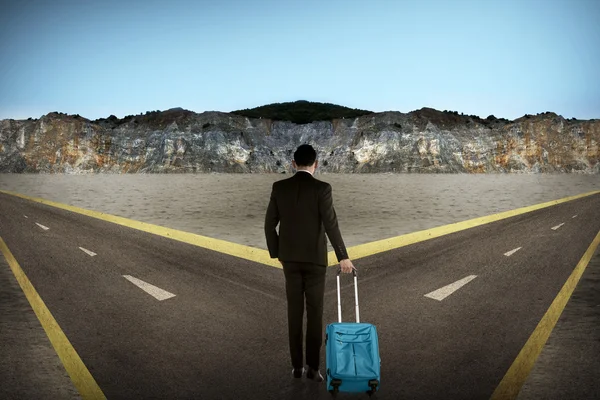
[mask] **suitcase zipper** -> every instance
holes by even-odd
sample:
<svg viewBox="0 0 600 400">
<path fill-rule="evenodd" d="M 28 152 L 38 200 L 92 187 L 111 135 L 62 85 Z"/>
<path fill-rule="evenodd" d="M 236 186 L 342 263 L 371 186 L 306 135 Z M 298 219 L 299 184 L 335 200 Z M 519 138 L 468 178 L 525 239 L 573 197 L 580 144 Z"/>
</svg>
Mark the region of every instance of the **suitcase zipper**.
<svg viewBox="0 0 600 400">
<path fill-rule="evenodd" d="M 355 375 L 358 375 L 357 367 L 356 363 L 356 359 L 355 346 L 353 342 L 352 346 L 353 354 L 353 359 L 355 370 Z"/>
</svg>

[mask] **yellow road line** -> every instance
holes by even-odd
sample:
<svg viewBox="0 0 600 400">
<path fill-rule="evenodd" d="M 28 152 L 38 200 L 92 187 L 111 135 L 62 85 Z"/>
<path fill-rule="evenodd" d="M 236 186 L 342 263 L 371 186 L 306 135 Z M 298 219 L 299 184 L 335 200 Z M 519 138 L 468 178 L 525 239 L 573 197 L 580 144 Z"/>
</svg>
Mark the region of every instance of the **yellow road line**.
<svg viewBox="0 0 600 400">
<path fill-rule="evenodd" d="M 596 249 L 600 244 L 600 230 L 583 256 L 544 315 L 508 370 L 498 386 L 492 394 L 491 400 L 501 400 L 516 399 L 532 368 L 572 294 L 587 266 Z"/>
<path fill-rule="evenodd" d="M 62 330 L 14 257 L 1 237 L 0 238 L 0 249 L 12 270 L 21 288 L 25 294 L 30 304 L 71 379 L 83 399 L 107 399 Z"/>
<path fill-rule="evenodd" d="M 547 202 L 515 209 L 508 211 L 454 223 L 386 239 L 355 246 L 348 249 L 348 254 L 351 259 L 356 259 L 376 254 L 431 239 L 497 221 L 551 206 L 600 193 L 600 191 L 594 191 Z"/>
<path fill-rule="evenodd" d="M 271 259 L 267 250 L 252 247 L 196 234 L 179 230 L 117 216 L 101 212 L 89 210 L 40 198 L 36 198 L 13 192 L 0 190 L 0 192 L 32 201 L 84 215 L 142 231 L 165 237 L 237 257 L 276 267 L 281 268 L 281 265 L 277 259 Z"/>
<path fill-rule="evenodd" d="M 279 261 L 271 258 L 267 250 L 257 248 L 187 232 L 99 212 L 85 209 L 40 198 L 32 197 L 18 193 L 0 190 L 0 192 L 91 217 L 118 224 L 219 252 L 274 267 L 281 268 Z M 354 260 L 456 232 L 551 206 L 600 193 L 599 190 L 586 193 L 490 215 L 402 235 L 355 246 L 347 248 L 349 258 Z M 338 264 L 334 250 L 328 253 L 328 265 L 333 266 Z"/>
</svg>

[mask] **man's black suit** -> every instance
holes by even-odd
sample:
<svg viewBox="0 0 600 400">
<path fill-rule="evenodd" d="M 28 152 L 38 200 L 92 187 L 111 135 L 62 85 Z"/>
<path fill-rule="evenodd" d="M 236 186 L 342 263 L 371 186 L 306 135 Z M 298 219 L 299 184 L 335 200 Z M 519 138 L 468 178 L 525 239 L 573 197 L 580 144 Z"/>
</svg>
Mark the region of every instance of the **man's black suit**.
<svg viewBox="0 0 600 400">
<path fill-rule="evenodd" d="M 306 345 L 306 364 L 313 369 L 319 369 L 320 350 L 322 343 L 322 322 L 324 287 L 326 268 L 328 263 L 326 233 L 334 249 L 338 261 L 349 258 L 339 229 L 333 202 L 331 184 L 315 179 L 309 171 L 298 170 L 291 178 L 277 181 L 273 185 L 265 220 L 265 233 L 268 248 L 271 258 L 278 258 L 282 262 L 286 283 L 286 292 L 288 307 L 289 342 L 293 368 L 303 368 L 303 329 L 304 301 L 306 296 L 307 322 Z M 279 225 L 279 235 L 275 229 Z"/>
</svg>

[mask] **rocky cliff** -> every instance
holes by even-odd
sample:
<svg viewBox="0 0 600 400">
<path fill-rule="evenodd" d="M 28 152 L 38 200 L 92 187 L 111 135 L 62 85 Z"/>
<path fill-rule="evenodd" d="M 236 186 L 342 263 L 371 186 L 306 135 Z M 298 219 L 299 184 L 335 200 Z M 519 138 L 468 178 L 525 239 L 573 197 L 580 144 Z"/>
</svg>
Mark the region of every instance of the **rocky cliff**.
<svg viewBox="0 0 600 400">
<path fill-rule="evenodd" d="M 441 173 L 472 172 L 567 172 L 600 173 L 600 120 L 567 120 L 553 113 L 525 116 L 513 121 L 491 117 L 485 119 L 425 108 L 408 113 L 394 112 L 376 113 L 352 119 L 340 119 L 299 125 L 288 122 L 254 119 L 228 113 L 214 112 L 196 113 L 179 108 L 121 119 L 114 117 L 92 121 L 79 116 L 51 113 L 36 120 L 0 120 L 0 172 L 84 173 L 89 172 L 130 173 L 185 172 L 229 172 L 233 173 L 292 172 L 291 161 L 295 147 L 307 142 L 317 149 L 321 172 L 346 173 L 402 172 Z"/>
</svg>

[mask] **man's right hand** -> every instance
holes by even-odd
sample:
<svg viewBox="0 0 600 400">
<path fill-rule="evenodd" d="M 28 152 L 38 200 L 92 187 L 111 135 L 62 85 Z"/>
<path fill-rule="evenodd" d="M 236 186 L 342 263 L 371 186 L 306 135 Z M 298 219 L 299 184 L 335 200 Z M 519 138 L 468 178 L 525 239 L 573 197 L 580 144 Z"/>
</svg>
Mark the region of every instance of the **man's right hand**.
<svg viewBox="0 0 600 400">
<path fill-rule="evenodd" d="M 352 261 L 349 259 L 344 259 L 340 261 L 340 266 L 342 274 L 343 273 L 350 273 L 354 270 L 356 270 L 356 269 L 353 265 Z"/>
</svg>

